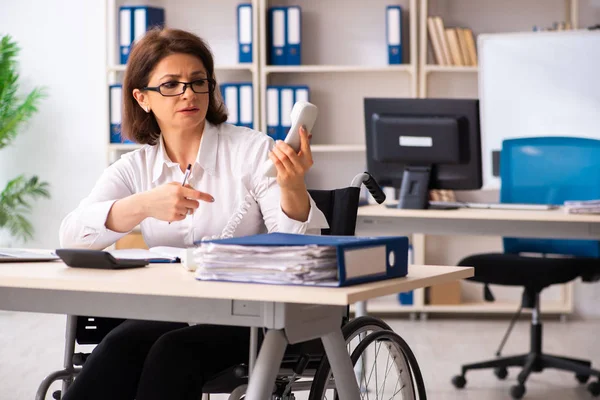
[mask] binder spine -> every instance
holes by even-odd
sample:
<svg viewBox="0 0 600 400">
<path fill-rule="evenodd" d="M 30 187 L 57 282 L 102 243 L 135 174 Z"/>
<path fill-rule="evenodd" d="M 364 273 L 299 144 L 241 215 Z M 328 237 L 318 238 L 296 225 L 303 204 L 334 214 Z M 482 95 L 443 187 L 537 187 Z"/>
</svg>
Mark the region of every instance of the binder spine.
<svg viewBox="0 0 600 400">
<path fill-rule="evenodd" d="M 121 7 L 119 10 L 119 58 L 121 64 L 126 64 L 128 59 L 130 48 L 132 42 L 133 24 L 133 15 L 131 7 Z"/>
<path fill-rule="evenodd" d="M 239 48 L 238 53 L 238 59 L 239 63 L 253 63 L 253 39 L 252 4 L 240 4 L 238 7 L 238 44 Z"/>
<path fill-rule="evenodd" d="M 387 34 L 388 56 L 388 61 L 390 65 L 401 64 L 403 63 L 402 56 L 402 10 L 400 6 L 388 6 L 386 10 L 386 28 Z"/>
<path fill-rule="evenodd" d="M 278 134 L 280 127 L 280 91 L 278 87 L 274 86 L 268 86 L 266 91 L 267 101 L 267 135 L 271 137 L 274 141 L 278 139 Z"/>
<path fill-rule="evenodd" d="M 269 10 L 269 23 L 270 65 L 286 65 L 286 55 L 287 21 L 286 10 L 282 7 L 274 7 Z"/>
<path fill-rule="evenodd" d="M 287 21 L 286 19 L 287 26 L 286 33 L 287 37 L 286 48 L 286 65 L 301 65 L 301 8 L 298 6 L 289 6 L 286 11 Z"/>
</svg>

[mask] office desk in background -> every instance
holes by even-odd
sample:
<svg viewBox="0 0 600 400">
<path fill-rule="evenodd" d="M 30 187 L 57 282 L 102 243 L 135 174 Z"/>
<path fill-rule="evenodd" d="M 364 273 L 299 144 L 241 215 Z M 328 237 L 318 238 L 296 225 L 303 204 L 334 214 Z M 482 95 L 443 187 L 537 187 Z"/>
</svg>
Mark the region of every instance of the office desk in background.
<svg viewBox="0 0 600 400">
<path fill-rule="evenodd" d="M 600 240 L 600 215 L 568 214 L 562 209 L 540 211 L 472 209 L 438 210 L 412 210 L 391 208 L 381 205 L 371 205 L 358 208 L 356 236 L 385 235 L 412 235 L 414 262 L 421 265 L 426 264 L 425 255 L 425 235 L 457 235 L 474 236 L 483 235 L 492 236 L 575 239 L 593 239 Z M 404 312 L 416 313 L 437 312 L 515 313 L 517 304 L 499 302 L 458 305 L 424 305 L 424 295 L 421 288 L 414 293 L 415 303 L 411 306 L 405 306 L 391 300 L 380 303 L 373 302 L 370 311 L 375 312 L 391 313 Z M 549 306 L 544 312 L 567 314 L 573 311 L 572 295 L 573 283 L 563 285 L 562 302 Z"/>
<path fill-rule="evenodd" d="M 268 398 L 287 343 L 295 343 L 321 337 L 331 362 L 333 374 L 341 381 L 340 397 L 344 399 L 360 399 L 358 388 L 348 352 L 340 328 L 340 322 L 347 305 L 375 297 L 465 278 L 473 276 L 473 268 L 433 266 L 411 266 L 407 277 L 341 288 L 330 288 L 198 281 L 178 264 L 152 264 L 148 267 L 126 270 L 101 270 L 70 268 L 60 262 L 42 263 L 7 263 L 0 266 L 0 309 L 6 310 L 91 316 L 189 322 L 269 328 L 253 369 L 246 398 L 250 400 Z"/>
</svg>

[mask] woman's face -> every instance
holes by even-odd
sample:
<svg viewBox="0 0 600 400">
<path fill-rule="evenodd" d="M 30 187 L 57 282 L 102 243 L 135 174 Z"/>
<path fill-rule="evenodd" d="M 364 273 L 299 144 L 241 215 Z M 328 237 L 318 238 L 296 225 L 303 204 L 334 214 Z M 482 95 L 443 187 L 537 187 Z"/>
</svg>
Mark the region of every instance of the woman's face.
<svg viewBox="0 0 600 400">
<path fill-rule="evenodd" d="M 201 127 L 205 120 L 209 103 L 209 82 L 201 80 L 209 78 L 201 60 L 193 55 L 179 53 L 170 55 L 162 59 L 151 72 L 148 87 L 160 87 L 162 94 L 175 94 L 181 91 L 183 85 L 176 82 L 195 82 L 193 88 L 197 92 L 193 91 L 191 85 L 187 86 L 182 94 L 171 96 L 164 96 L 155 91 L 148 91 L 138 92 L 138 96 L 134 95 L 143 108 L 148 107 L 153 112 L 162 131 L 169 130 L 191 130 Z"/>
</svg>

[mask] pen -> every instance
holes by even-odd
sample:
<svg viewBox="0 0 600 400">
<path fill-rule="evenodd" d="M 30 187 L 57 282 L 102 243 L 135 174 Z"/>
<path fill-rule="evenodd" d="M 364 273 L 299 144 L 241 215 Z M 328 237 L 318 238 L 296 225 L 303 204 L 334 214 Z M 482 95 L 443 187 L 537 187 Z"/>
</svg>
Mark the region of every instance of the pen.
<svg viewBox="0 0 600 400">
<path fill-rule="evenodd" d="M 187 180 L 190 174 L 192 165 L 190 164 L 189 163 L 186 169 L 182 184 L 182 186 L 185 186 Z M 171 223 L 172 222 L 168 222 L 169 226 Z"/>
<path fill-rule="evenodd" d="M 191 170 L 191 164 L 188 164 L 187 169 L 186 169 L 183 181 L 182 186 L 185 186 L 187 180 L 190 174 Z"/>
</svg>

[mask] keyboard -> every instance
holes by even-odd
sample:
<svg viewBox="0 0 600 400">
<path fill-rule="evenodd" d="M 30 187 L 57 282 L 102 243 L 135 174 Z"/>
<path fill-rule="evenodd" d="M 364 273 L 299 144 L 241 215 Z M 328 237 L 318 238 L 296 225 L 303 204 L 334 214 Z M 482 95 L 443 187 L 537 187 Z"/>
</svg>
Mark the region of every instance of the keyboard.
<svg viewBox="0 0 600 400">
<path fill-rule="evenodd" d="M 542 211 L 556 209 L 560 207 L 556 205 L 546 204 L 536 204 L 514 203 L 489 203 L 467 202 L 457 202 L 435 201 L 429 201 L 431 208 L 445 209 L 454 208 L 490 209 L 507 210 L 523 210 Z"/>
</svg>

